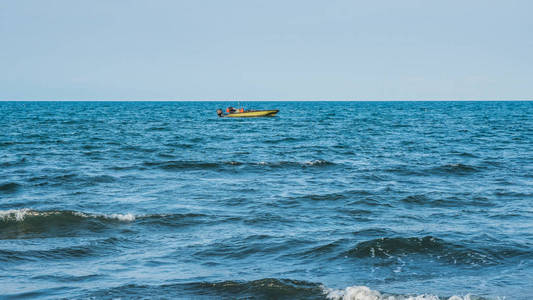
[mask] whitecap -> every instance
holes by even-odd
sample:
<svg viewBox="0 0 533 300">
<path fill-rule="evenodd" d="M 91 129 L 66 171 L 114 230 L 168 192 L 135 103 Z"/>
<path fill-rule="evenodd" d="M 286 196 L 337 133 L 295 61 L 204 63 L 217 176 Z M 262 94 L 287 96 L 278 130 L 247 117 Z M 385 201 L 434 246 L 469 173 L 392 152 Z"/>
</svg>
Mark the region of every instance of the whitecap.
<svg viewBox="0 0 533 300">
<path fill-rule="evenodd" d="M 136 217 L 132 213 L 120 214 L 117 213 L 113 214 L 89 214 L 81 212 L 73 211 L 40 211 L 32 210 L 28 208 L 21 208 L 23 209 L 0 210 L 0 220 L 5 221 L 10 221 L 23 222 L 26 217 L 33 216 L 37 216 L 46 217 L 55 215 L 68 214 L 83 218 L 98 218 L 113 219 L 124 222 L 130 222 L 135 221 Z"/>
<path fill-rule="evenodd" d="M 429 294 L 413 295 L 387 295 L 383 294 L 378 291 L 370 289 L 369 287 L 363 286 L 350 286 L 343 290 L 336 290 L 328 288 L 323 286 L 322 288 L 324 293 L 328 299 L 337 300 L 438 300 L 442 299 L 437 296 Z M 470 295 L 458 296 L 454 295 L 446 299 L 449 300 L 471 300 Z"/>
<path fill-rule="evenodd" d="M 347 288 L 344 290 L 335 290 L 327 288 L 326 287 L 324 291 L 328 299 L 341 300 L 379 300 L 383 299 L 381 293 L 377 291 L 371 289 L 365 286 L 352 286 Z"/>
<path fill-rule="evenodd" d="M 24 220 L 25 216 L 31 212 L 31 210 L 27 208 L 22 208 L 24 209 L 8 210 L 0 211 L 0 219 L 5 221 L 12 220 L 19 221 L 19 222 Z"/>
<path fill-rule="evenodd" d="M 129 222 L 135 221 L 135 215 L 131 214 L 132 213 L 129 213 L 125 214 L 118 214 L 104 215 L 105 218 L 111 219 L 115 219 L 120 221 Z"/>
</svg>

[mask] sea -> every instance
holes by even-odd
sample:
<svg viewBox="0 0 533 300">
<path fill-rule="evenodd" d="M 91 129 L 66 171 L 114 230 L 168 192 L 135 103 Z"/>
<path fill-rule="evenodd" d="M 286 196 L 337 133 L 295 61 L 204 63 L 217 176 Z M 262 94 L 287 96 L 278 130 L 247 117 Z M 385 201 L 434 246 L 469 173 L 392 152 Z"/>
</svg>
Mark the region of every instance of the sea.
<svg viewBox="0 0 533 300">
<path fill-rule="evenodd" d="M 501 102 L 240 102 L 248 109 L 280 109 L 275 118 L 218 118 L 216 109 L 238 104 L 234 102 L 0 102 L 0 299 L 297 299 L 418 300 L 533 299 L 533 102 L 508 101 Z"/>
</svg>

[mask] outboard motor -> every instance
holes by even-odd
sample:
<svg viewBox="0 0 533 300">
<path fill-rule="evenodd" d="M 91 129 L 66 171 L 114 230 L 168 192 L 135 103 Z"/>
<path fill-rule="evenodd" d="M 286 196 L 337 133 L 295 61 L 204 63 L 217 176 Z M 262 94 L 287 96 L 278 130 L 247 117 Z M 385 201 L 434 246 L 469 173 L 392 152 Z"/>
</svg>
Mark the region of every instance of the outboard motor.
<svg viewBox="0 0 533 300">
<path fill-rule="evenodd" d="M 220 108 L 216 110 L 218 116 L 221 117 L 222 117 L 223 112 L 222 109 L 221 110 Z"/>
</svg>

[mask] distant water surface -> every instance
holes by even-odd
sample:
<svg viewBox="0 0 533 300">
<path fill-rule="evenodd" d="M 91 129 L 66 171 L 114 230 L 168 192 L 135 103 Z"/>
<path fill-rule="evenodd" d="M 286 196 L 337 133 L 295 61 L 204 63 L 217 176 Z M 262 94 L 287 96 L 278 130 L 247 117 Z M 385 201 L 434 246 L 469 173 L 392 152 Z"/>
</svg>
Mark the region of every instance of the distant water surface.
<svg viewBox="0 0 533 300">
<path fill-rule="evenodd" d="M 0 102 L 0 297 L 81 298 L 210 298 L 333 299 L 358 295 L 363 299 L 474 299 L 531 299 L 533 292 L 533 102 L 246 102 L 255 109 L 281 109 L 277 117 L 248 119 L 217 118 L 215 110 L 235 103 L 195 102 Z"/>
</svg>

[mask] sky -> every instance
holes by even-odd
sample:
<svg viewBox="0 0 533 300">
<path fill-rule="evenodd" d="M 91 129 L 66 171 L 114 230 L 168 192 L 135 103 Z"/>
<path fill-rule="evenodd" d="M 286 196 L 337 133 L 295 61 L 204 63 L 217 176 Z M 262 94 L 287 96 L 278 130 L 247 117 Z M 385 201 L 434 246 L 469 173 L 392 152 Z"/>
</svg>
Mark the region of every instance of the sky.
<svg viewBox="0 0 533 300">
<path fill-rule="evenodd" d="M 382 0 L 375 1 L 253 0 L 144 0 L 2 0 L 0 4 L 0 100 L 333 100 L 533 100 L 533 1 L 491 0 L 446 1 Z"/>
</svg>

